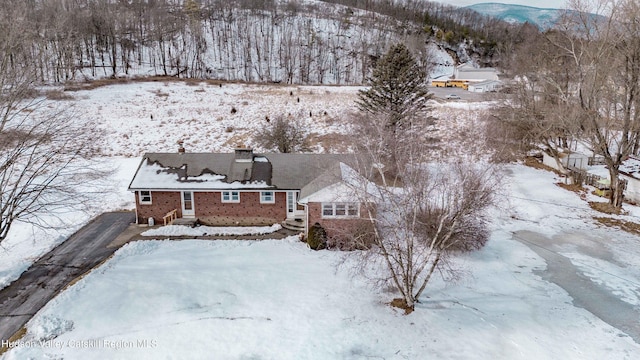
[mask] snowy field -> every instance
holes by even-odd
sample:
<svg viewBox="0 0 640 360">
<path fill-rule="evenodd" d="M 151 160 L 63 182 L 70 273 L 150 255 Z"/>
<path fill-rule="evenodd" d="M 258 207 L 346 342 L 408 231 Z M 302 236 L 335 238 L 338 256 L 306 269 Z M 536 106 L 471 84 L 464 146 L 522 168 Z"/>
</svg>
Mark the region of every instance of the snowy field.
<svg viewBox="0 0 640 360">
<path fill-rule="evenodd" d="M 107 131 L 104 149 L 105 155 L 132 157 L 140 156 L 146 152 L 177 152 L 177 142 L 182 139 L 188 152 L 228 152 L 241 145 L 254 147 L 258 151 L 266 150 L 256 144 L 254 138 L 257 132 L 278 116 L 299 120 L 309 139 L 313 152 L 344 152 L 349 150 L 347 119 L 354 108 L 358 87 L 253 85 L 227 84 L 219 85 L 203 82 L 136 82 L 126 85 L 105 86 L 89 91 L 64 92 L 75 100 L 64 100 L 77 114 L 85 114 Z M 449 140 L 443 145 L 442 153 L 448 156 L 470 147 L 471 143 L 458 146 L 460 142 L 469 141 L 479 118 L 487 107 L 487 103 L 448 102 L 434 102 L 434 116 L 441 120 L 434 128 L 433 136 Z"/>
<path fill-rule="evenodd" d="M 638 359 L 640 344 L 579 306 L 565 290 L 540 276 L 547 267 L 545 260 L 512 236 L 515 231 L 528 230 L 553 238 L 575 237 L 559 244 L 559 251 L 588 278 L 636 308 L 640 307 L 640 239 L 620 230 L 596 226 L 592 216 L 599 216 L 577 195 L 553 184 L 559 181 L 550 173 L 515 164 L 506 169 L 503 207 L 495 211 L 491 239 L 484 249 L 455 260 L 465 275 L 457 283 L 445 283 L 438 277 L 430 283 L 415 312 L 407 316 L 386 304 L 395 294 L 374 288 L 350 272 L 349 261 L 337 268 L 345 253 L 329 251 L 313 252 L 295 238 L 257 241 L 147 240 L 126 244 L 113 258 L 52 300 L 29 323 L 21 344 L 4 354 L 3 359 L 337 359 Z M 109 162 L 119 166 L 110 179 L 117 189 L 94 211 L 131 208 L 133 197 L 125 191 L 143 151 L 176 151 L 176 141 L 183 138 L 188 151 L 230 151 L 236 140 L 252 146 L 252 134 L 264 124 L 264 117 L 282 113 L 321 115 L 304 118 L 310 134 L 317 134 L 316 151 L 346 151 L 339 139 L 348 130 L 342 115 L 348 113 L 357 88 L 323 87 L 271 87 L 252 85 L 188 85 L 180 83 L 135 83 L 73 93 L 75 108 L 98 119 L 109 133 L 104 141 Z M 36 249 L 30 228 L 21 225 L 11 232 L 10 246 L 0 250 L 0 274 L 6 278 L 16 277 L 37 256 L 87 221 L 93 214 L 79 214 L 74 225 L 57 234 L 39 233 Z M 443 155 L 456 156 L 468 150 L 476 122 L 487 105 L 483 103 L 436 103 L 437 116 L 441 119 L 436 131 L 451 141 L 440 149 Z M 586 249 L 580 234 L 601 240 L 597 249 Z M 623 218 L 637 220 L 638 208 L 628 207 L 632 215 Z M 170 95 L 156 96 L 157 90 Z M 230 114 L 232 105 L 239 111 Z"/>
</svg>

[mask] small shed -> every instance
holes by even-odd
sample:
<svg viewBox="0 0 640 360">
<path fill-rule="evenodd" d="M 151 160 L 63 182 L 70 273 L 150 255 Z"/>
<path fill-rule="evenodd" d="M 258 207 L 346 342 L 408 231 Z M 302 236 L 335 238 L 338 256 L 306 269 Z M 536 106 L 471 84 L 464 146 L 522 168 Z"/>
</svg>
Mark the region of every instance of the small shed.
<svg viewBox="0 0 640 360">
<path fill-rule="evenodd" d="M 565 169 L 572 168 L 576 168 L 580 170 L 586 170 L 588 166 L 589 156 L 581 153 L 568 151 L 560 154 L 560 162 Z M 560 167 L 557 162 L 553 157 L 545 153 L 543 155 L 543 164 L 557 170 L 560 170 Z"/>
</svg>

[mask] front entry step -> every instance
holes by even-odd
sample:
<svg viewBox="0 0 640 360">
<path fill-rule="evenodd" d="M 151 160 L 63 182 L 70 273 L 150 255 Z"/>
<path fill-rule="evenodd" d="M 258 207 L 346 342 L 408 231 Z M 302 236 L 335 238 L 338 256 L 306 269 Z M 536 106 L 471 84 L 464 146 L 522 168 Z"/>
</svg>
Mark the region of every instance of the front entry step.
<svg viewBox="0 0 640 360">
<path fill-rule="evenodd" d="M 303 220 L 301 219 L 287 219 L 281 223 L 282 227 L 289 230 L 298 231 L 304 231 L 305 229 L 305 224 Z"/>
</svg>

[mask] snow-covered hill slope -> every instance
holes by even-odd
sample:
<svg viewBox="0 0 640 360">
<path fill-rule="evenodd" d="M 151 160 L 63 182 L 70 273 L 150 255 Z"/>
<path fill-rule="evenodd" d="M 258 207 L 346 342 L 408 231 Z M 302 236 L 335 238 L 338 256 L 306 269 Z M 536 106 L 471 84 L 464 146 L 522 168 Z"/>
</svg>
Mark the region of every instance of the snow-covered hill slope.
<svg viewBox="0 0 640 360">
<path fill-rule="evenodd" d="M 23 43 L 34 43 L 17 55 L 19 63 L 38 64 L 38 70 L 32 70 L 40 83 L 54 84 L 91 79 L 160 76 L 267 83 L 360 85 L 364 83 L 374 62 L 384 54 L 391 44 L 403 42 L 411 49 L 419 63 L 428 65 L 431 35 L 424 31 L 421 21 L 409 21 L 373 11 L 313 0 L 289 1 L 238 1 L 184 2 L 196 7 L 193 11 L 183 8 L 180 1 L 142 2 L 135 6 L 124 1 L 102 2 L 107 8 L 88 10 L 73 2 L 66 8 L 52 4 L 60 13 L 59 23 L 49 24 L 53 16 L 38 6 L 29 9 L 25 21 L 42 22 L 41 26 L 62 34 L 57 36 L 38 30 Z M 443 50 L 438 57 L 448 56 Z"/>
<path fill-rule="evenodd" d="M 261 129 L 269 125 L 269 121 L 279 116 L 300 121 L 309 139 L 313 152 L 344 152 L 349 150 L 348 136 L 350 113 L 355 110 L 355 100 L 360 87 L 330 86 L 291 86 L 277 85 L 219 84 L 196 81 L 167 81 L 165 82 L 134 82 L 124 85 L 110 85 L 91 90 L 64 93 L 74 98 L 62 101 L 88 122 L 93 121 L 105 132 L 103 151 L 110 156 L 138 157 L 147 152 L 172 152 L 177 150 L 177 141 L 182 140 L 188 152 L 228 152 L 240 145 L 255 147 L 257 151 L 270 151 L 259 146 L 255 141 L 255 137 Z M 487 107 L 488 103 L 433 101 L 434 115 L 439 120 L 434 128 L 433 137 L 442 138 L 441 150 L 450 156 L 477 146 L 460 147 L 460 142 L 473 142 L 468 133 L 477 131 L 476 124 Z"/>
</svg>

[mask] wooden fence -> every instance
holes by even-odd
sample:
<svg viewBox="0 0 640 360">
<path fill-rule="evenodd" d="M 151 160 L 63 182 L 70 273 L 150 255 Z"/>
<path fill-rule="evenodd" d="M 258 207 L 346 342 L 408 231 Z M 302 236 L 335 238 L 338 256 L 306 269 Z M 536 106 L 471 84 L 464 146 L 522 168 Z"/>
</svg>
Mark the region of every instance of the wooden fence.
<svg viewBox="0 0 640 360">
<path fill-rule="evenodd" d="M 604 158 L 602 157 L 589 157 L 588 160 L 588 166 L 601 165 L 605 165 Z"/>
<path fill-rule="evenodd" d="M 568 170 L 569 174 L 568 175 L 573 178 L 573 184 L 587 185 L 595 187 L 601 189 L 605 187 L 609 188 L 611 186 L 606 186 L 598 181 L 604 180 L 608 180 L 608 178 L 603 177 L 593 174 L 581 169 L 574 167 L 569 167 Z M 619 189 L 622 193 L 627 186 L 627 180 L 623 179 L 618 179 L 619 185 Z"/>
<path fill-rule="evenodd" d="M 599 184 L 598 181 L 605 179 L 595 174 L 588 173 L 587 171 L 580 169 L 576 167 L 568 167 L 568 175 L 573 179 L 573 183 L 576 184 L 593 186 L 598 188 L 602 187 L 602 184 Z"/>
</svg>

